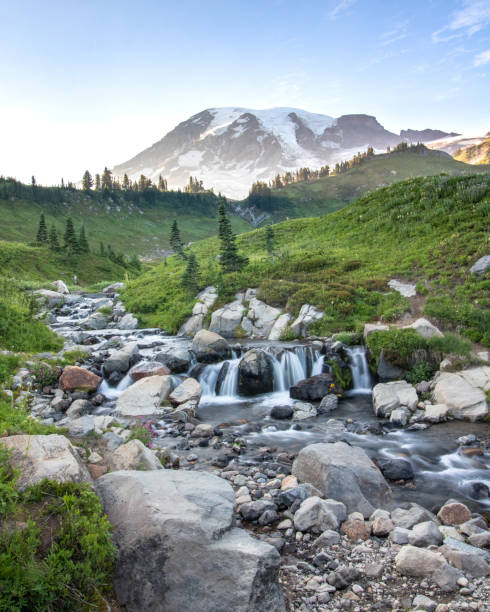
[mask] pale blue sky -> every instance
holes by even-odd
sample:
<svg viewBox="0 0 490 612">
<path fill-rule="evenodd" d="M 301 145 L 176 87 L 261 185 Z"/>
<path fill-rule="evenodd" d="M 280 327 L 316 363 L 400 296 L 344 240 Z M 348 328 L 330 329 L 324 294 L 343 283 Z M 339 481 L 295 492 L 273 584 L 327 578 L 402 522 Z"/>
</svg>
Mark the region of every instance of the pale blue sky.
<svg viewBox="0 0 490 612">
<path fill-rule="evenodd" d="M 286 0 L 133 1 L 19 0 L 15 3 L 0 0 L 2 31 L 0 38 L 0 174 L 13 175 L 24 180 L 34 174 L 45 184 L 65 179 L 79 180 L 86 167 L 93 171 L 122 162 L 162 137 L 173 125 L 210 106 L 237 106 L 264 108 L 275 106 L 293 106 L 334 116 L 350 113 L 372 113 L 389 130 L 429 127 L 475 134 L 490 130 L 490 2 L 483 0 Z"/>
</svg>

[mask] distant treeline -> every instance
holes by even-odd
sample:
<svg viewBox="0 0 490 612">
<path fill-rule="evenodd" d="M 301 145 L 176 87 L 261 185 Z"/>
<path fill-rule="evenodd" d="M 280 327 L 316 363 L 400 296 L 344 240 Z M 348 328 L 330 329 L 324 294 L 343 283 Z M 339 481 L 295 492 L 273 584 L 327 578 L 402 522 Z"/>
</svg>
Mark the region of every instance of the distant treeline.
<svg viewBox="0 0 490 612">
<path fill-rule="evenodd" d="M 60 186 L 45 187 L 38 184 L 34 176 L 31 180 L 31 184 L 25 184 L 13 178 L 0 176 L 0 199 L 7 200 L 11 198 L 35 202 L 39 204 L 51 204 L 56 205 L 65 202 L 75 202 L 82 196 L 91 197 L 94 201 L 106 204 L 111 202 L 118 203 L 130 203 L 143 207 L 156 207 L 161 205 L 207 216 L 216 216 L 217 208 L 217 197 L 212 190 L 204 190 L 201 181 L 194 177 L 190 177 L 189 182 L 184 191 L 169 191 L 165 179 L 161 178 L 156 184 L 142 175 L 139 181 L 128 181 L 126 188 L 116 179 L 112 179 L 112 173 L 106 169 L 100 176 L 104 177 L 104 183 L 99 176 L 99 188 L 94 184 L 89 188 L 91 177 L 85 174 L 82 183 L 82 188 L 78 188 L 72 183 L 65 183 L 62 178 Z M 84 183 L 87 188 L 83 188 Z"/>
<path fill-rule="evenodd" d="M 293 172 L 289 171 L 282 175 L 278 174 L 271 180 L 267 183 L 262 181 L 258 181 L 253 184 L 249 192 L 248 198 L 249 204 L 265 211 L 270 211 L 275 207 L 271 197 L 271 191 L 291 184 L 314 180 L 324 177 L 338 175 L 361 165 L 367 160 L 374 157 L 375 153 L 373 147 L 368 147 L 366 151 L 357 153 L 354 157 L 349 160 L 336 163 L 333 169 L 327 165 L 323 166 L 319 169 L 312 169 L 308 167 L 303 167 Z M 401 142 L 392 149 L 388 146 L 387 154 L 395 154 L 403 152 L 411 152 L 420 153 L 428 150 L 422 143 L 412 144 L 405 142 Z"/>
</svg>

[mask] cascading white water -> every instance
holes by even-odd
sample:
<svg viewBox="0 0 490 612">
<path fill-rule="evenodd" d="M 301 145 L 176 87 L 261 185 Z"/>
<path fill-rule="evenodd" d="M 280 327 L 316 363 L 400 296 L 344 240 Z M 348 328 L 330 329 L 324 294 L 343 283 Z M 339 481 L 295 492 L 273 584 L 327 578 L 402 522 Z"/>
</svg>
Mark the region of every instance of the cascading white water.
<svg viewBox="0 0 490 612">
<path fill-rule="evenodd" d="M 371 393 L 371 376 L 366 357 L 366 349 L 362 346 L 346 347 L 346 350 L 350 363 L 350 367 L 352 375 L 352 379 L 353 387 L 350 393 L 353 394 L 366 394 Z"/>
<path fill-rule="evenodd" d="M 98 392 L 105 396 L 107 399 L 112 400 L 117 399 L 121 395 L 124 390 L 130 386 L 134 382 L 132 378 L 129 374 L 126 374 L 116 387 L 111 387 L 105 378 L 99 386 Z"/>
<path fill-rule="evenodd" d="M 288 391 L 291 386 L 311 375 L 322 373 L 324 356 L 308 347 L 301 346 L 292 350 L 285 350 L 278 360 L 276 355 L 269 353 L 272 361 L 273 371 L 273 391 L 278 392 Z M 241 359 L 233 352 L 232 359 L 226 362 L 206 366 L 199 379 L 203 392 L 203 396 L 238 397 L 238 367 Z M 216 390 L 219 375 L 222 367 L 227 367 L 227 371 L 221 383 L 218 394 Z"/>
</svg>

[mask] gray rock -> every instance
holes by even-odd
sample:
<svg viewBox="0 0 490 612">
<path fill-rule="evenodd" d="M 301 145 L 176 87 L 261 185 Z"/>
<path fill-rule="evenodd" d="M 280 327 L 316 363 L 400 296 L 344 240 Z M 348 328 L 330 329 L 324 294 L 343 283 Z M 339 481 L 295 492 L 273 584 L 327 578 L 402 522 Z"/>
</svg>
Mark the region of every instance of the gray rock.
<svg viewBox="0 0 490 612">
<path fill-rule="evenodd" d="M 459 570 L 446 563 L 437 569 L 432 573 L 431 580 L 444 592 L 451 592 L 458 590 L 459 586 L 457 580 L 463 577 L 463 573 Z"/>
<path fill-rule="evenodd" d="M 488 414 L 488 408 L 486 398 L 484 391 L 471 385 L 464 377 L 458 374 L 447 372 L 441 372 L 436 376 L 433 392 L 433 399 L 439 404 L 445 404 L 448 406 L 450 415 L 457 419 L 470 421 L 474 422 L 483 418 Z"/>
<path fill-rule="evenodd" d="M 48 307 L 51 308 L 62 305 L 65 301 L 65 295 L 59 292 L 50 290 L 41 289 L 34 291 L 34 295 L 41 299 L 39 300 L 47 303 Z"/>
<path fill-rule="evenodd" d="M 123 350 L 119 350 L 112 353 L 109 358 L 105 361 L 103 366 L 104 374 L 107 377 L 114 372 L 126 373 L 129 369 L 130 365 L 130 354 Z"/>
<path fill-rule="evenodd" d="M 425 577 L 429 576 L 437 569 L 447 564 L 444 556 L 440 553 L 409 545 L 406 545 L 401 548 L 395 559 L 396 569 L 401 573 L 408 576 Z"/>
<path fill-rule="evenodd" d="M 328 394 L 323 397 L 318 408 L 318 413 L 320 414 L 329 413 L 337 409 L 338 405 L 338 399 L 337 395 L 333 394 Z"/>
<path fill-rule="evenodd" d="M 202 394 L 202 388 L 198 381 L 193 378 L 186 378 L 183 382 L 174 389 L 168 398 L 172 405 L 177 406 L 190 401 L 195 402 L 198 404 Z"/>
<path fill-rule="evenodd" d="M 112 451 L 118 448 L 125 441 L 122 437 L 113 432 L 107 432 L 102 435 L 102 439 L 104 440 L 106 444 L 108 449 Z"/>
<path fill-rule="evenodd" d="M 393 410 L 403 407 L 407 408 L 411 413 L 415 410 L 419 401 L 415 388 L 405 381 L 396 381 L 394 382 L 377 384 L 373 389 L 373 407 L 375 414 L 379 417 L 388 418 Z"/>
<path fill-rule="evenodd" d="M 428 612 L 432 612 L 437 607 L 437 602 L 424 595 L 418 595 L 415 596 L 412 602 L 413 607 L 417 609 L 422 609 Z"/>
<path fill-rule="evenodd" d="M 397 481 L 398 480 L 410 480 L 414 478 L 414 472 L 411 464 L 409 460 L 401 457 L 383 457 L 377 457 L 377 462 L 384 476 L 389 480 Z"/>
<path fill-rule="evenodd" d="M 405 408 L 397 408 L 391 412 L 390 417 L 390 422 L 396 427 L 403 427 L 407 424 L 410 414 L 410 412 Z"/>
<path fill-rule="evenodd" d="M 134 439 L 120 446 L 113 452 L 109 458 L 109 466 L 112 471 L 125 470 L 155 470 L 164 469 L 156 455 L 139 440 Z"/>
<path fill-rule="evenodd" d="M 389 533 L 389 539 L 395 543 L 401 545 L 408 544 L 408 539 L 410 530 L 402 527 L 396 527 Z"/>
<path fill-rule="evenodd" d="M 478 259 L 473 265 L 470 269 L 470 273 L 473 274 L 482 275 L 490 266 L 490 255 L 486 255 Z"/>
<path fill-rule="evenodd" d="M 279 507 L 289 507 L 296 501 L 302 502 L 308 498 L 319 493 L 317 490 L 308 483 L 304 483 L 295 487 L 282 491 L 276 496 L 275 500 Z"/>
<path fill-rule="evenodd" d="M 118 323 L 117 328 L 123 330 L 134 330 L 138 328 L 138 321 L 136 317 L 130 313 L 126 313 Z"/>
<path fill-rule="evenodd" d="M 115 593 L 120 604 L 135 612 L 151 610 L 155 612 L 209 610 L 215 612 L 260 612 L 265 609 L 277 612 L 285 611 L 283 598 L 277 579 L 280 557 L 276 549 L 266 543 L 256 540 L 243 530 L 233 528 L 234 493 L 229 483 L 211 474 L 185 471 L 161 470 L 144 472 L 117 472 L 105 475 L 97 480 L 97 490 L 102 499 L 105 511 L 114 527 L 114 539 L 119 551 L 114 581 Z"/>
<path fill-rule="evenodd" d="M 192 359 L 189 351 L 182 348 L 173 348 L 159 353 L 155 356 L 155 360 L 168 368 L 172 373 L 179 373 L 186 372 L 189 368 Z"/>
<path fill-rule="evenodd" d="M 424 421 L 431 423 L 437 423 L 442 422 L 447 420 L 447 416 L 449 409 L 447 405 L 443 404 L 433 404 L 425 406 Z"/>
<path fill-rule="evenodd" d="M 416 296 L 416 287 L 414 284 L 406 283 L 399 281 L 395 279 L 391 279 L 388 283 L 388 286 L 392 289 L 396 291 L 405 297 L 412 297 Z"/>
<path fill-rule="evenodd" d="M 490 531 L 484 531 L 486 532 L 471 534 L 468 539 L 471 545 L 476 547 L 483 548 L 490 548 Z"/>
<path fill-rule="evenodd" d="M 383 349 L 380 354 L 378 361 L 377 370 L 377 374 L 379 378 L 384 381 L 395 381 L 400 378 L 404 374 L 404 370 L 391 362 L 387 356 L 386 351 Z"/>
<path fill-rule="evenodd" d="M 325 316 L 325 312 L 318 309 L 314 306 L 305 303 L 301 308 L 298 316 L 291 325 L 290 330 L 298 337 L 306 337 L 310 326 L 315 322 L 321 320 Z"/>
<path fill-rule="evenodd" d="M 107 327 L 109 319 L 107 316 L 100 312 L 96 312 L 89 316 L 85 321 L 81 323 L 81 328 L 89 330 L 97 330 L 104 329 Z"/>
<path fill-rule="evenodd" d="M 198 361 L 207 363 L 221 360 L 227 357 L 231 351 L 228 343 L 225 338 L 210 330 L 200 330 L 194 337 L 192 343 L 192 350 Z"/>
<path fill-rule="evenodd" d="M 274 406 L 271 411 L 270 415 L 272 418 L 281 420 L 288 419 L 292 417 L 294 413 L 293 407 L 288 405 L 282 406 Z"/>
<path fill-rule="evenodd" d="M 303 501 L 294 516 L 294 525 L 297 530 L 302 531 L 311 531 L 315 533 L 320 533 L 328 529 L 337 529 L 345 518 L 347 513 L 346 508 L 344 504 L 331 499 L 323 500 L 317 496 L 313 496 Z"/>
<path fill-rule="evenodd" d="M 243 503 L 240 508 L 240 513 L 245 521 L 254 521 L 258 519 L 266 510 L 276 510 L 276 505 L 272 501 L 264 499 L 260 499 L 255 501 Z"/>
<path fill-rule="evenodd" d="M 276 320 L 269 334 L 268 339 L 272 341 L 276 341 L 280 339 L 281 335 L 285 332 L 288 326 L 291 319 L 290 314 L 281 314 Z"/>
<path fill-rule="evenodd" d="M 84 437 L 88 435 L 91 431 L 95 430 L 95 424 L 94 417 L 90 415 L 85 415 L 72 420 L 68 420 L 67 425 L 68 430 L 71 436 L 76 437 Z"/>
<path fill-rule="evenodd" d="M 273 369 L 273 364 L 271 356 L 261 349 L 251 349 L 245 353 L 240 361 L 238 367 L 238 391 L 240 395 L 249 396 L 269 392 L 273 390 L 273 382 L 274 378 Z"/>
<path fill-rule="evenodd" d="M 170 376 L 152 376 L 141 379 L 123 391 L 117 400 L 116 405 L 116 415 L 124 417 L 149 416 L 160 414 L 162 410 L 161 407 L 163 400 L 167 398 L 170 393 L 172 384 Z"/>
<path fill-rule="evenodd" d="M 435 516 L 429 511 L 415 503 L 410 503 L 407 508 L 397 508 L 391 512 L 391 518 L 395 526 L 410 529 L 419 523 L 434 520 Z"/>
<path fill-rule="evenodd" d="M 77 450 L 65 436 L 54 434 L 49 435 L 16 435 L 0 438 L 0 443 L 13 453 L 9 462 L 13 468 L 19 470 L 19 477 L 17 481 L 17 487 L 21 492 L 26 488 L 39 483 L 45 478 L 61 482 L 69 482 L 92 481 L 85 465 L 80 460 Z"/>
<path fill-rule="evenodd" d="M 344 589 L 348 586 L 353 582 L 357 580 L 361 577 L 361 573 L 359 569 L 354 567 L 342 567 L 334 572 L 330 572 L 327 577 L 327 582 L 331 585 L 340 590 Z"/>
<path fill-rule="evenodd" d="M 329 547 L 340 543 L 340 536 L 337 532 L 333 530 L 327 529 L 317 538 L 313 541 L 313 546 L 317 548 Z"/>
<path fill-rule="evenodd" d="M 281 313 L 280 309 L 272 307 L 254 297 L 250 299 L 248 311 L 242 322 L 242 327 L 250 336 L 255 337 L 267 338 L 269 335 L 273 327 L 275 322 Z"/>
<path fill-rule="evenodd" d="M 403 329 L 412 329 L 424 338 L 429 339 L 435 336 L 442 337 L 443 335 L 441 331 L 435 326 L 431 322 L 424 318 L 420 318 L 410 325 L 404 327 Z"/>
<path fill-rule="evenodd" d="M 391 503 L 391 491 L 387 483 L 378 469 L 362 449 L 350 446 L 343 441 L 330 444 L 315 444 L 307 446 L 301 450 L 293 464 L 292 473 L 297 477 L 299 482 L 308 482 L 317 488 L 325 497 L 342 501 L 346 506 L 348 512 L 359 511 L 367 518 L 378 507 L 389 507 Z"/>
<path fill-rule="evenodd" d="M 208 331 L 216 333 L 226 338 L 231 338 L 235 337 L 237 329 L 240 326 L 245 308 L 239 300 L 230 303 L 215 311 L 212 315 Z"/>
<path fill-rule="evenodd" d="M 73 401 L 65 413 L 67 417 L 71 418 L 71 419 L 79 417 L 86 413 L 91 409 L 92 405 L 88 400 L 80 399 L 76 399 L 78 400 Z"/>
<path fill-rule="evenodd" d="M 372 333 L 379 331 L 387 331 L 389 330 L 389 326 L 385 324 L 375 323 L 377 324 L 371 324 L 367 323 L 364 327 L 363 334 L 364 340 L 366 340 L 368 336 Z"/>
<path fill-rule="evenodd" d="M 305 419 L 312 418 L 317 416 L 317 409 L 311 404 L 307 402 L 295 402 L 293 408 L 294 411 L 293 416 L 293 421 L 300 421 Z"/>
<path fill-rule="evenodd" d="M 431 521 L 426 521 L 421 523 L 416 524 L 410 532 L 408 536 L 408 541 L 410 545 L 421 547 L 427 547 L 433 545 L 438 545 L 442 544 L 443 538 L 441 533 L 435 523 Z"/>
<path fill-rule="evenodd" d="M 447 546 L 446 544 L 439 549 L 446 559 L 454 566 L 462 571 L 467 575 L 474 577 L 484 577 L 490 575 L 490 566 L 483 557 L 479 554 L 464 551 L 453 548 L 454 542 L 458 542 L 455 540 L 451 542 L 451 546 Z M 446 537 L 446 541 L 451 539 Z"/>
</svg>

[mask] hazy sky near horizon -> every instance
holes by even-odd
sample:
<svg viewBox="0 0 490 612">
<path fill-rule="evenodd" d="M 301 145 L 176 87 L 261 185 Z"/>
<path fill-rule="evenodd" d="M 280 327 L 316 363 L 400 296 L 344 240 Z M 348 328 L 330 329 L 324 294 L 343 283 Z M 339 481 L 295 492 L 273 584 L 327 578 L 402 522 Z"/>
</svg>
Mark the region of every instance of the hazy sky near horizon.
<svg viewBox="0 0 490 612">
<path fill-rule="evenodd" d="M 125 161 L 156 141 L 179 122 L 204 109 L 217 106 L 240 106 L 254 108 L 290 106 L 333 116 L 351 113 L 372 114 L 389 130 L 433 128 L 475 134 L 490 131 L 490 1 L 484 0 L 283 0 L 179 0 L 102 1 L 20 0 L 15 3 L 0 0 L 3 33 L 0 39 L 0 174 L 28 180 L 33 173 L 42 184 L 60 183 L 60 179 L 79 181 L 85 168 L 95 172 Z"/>
</svg>

